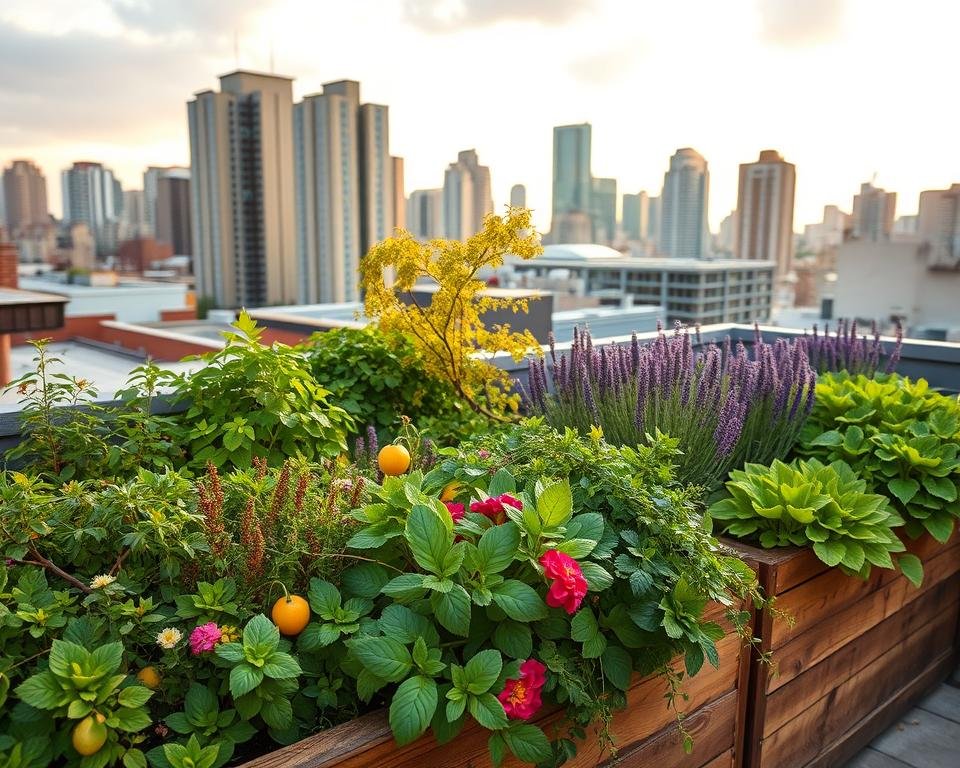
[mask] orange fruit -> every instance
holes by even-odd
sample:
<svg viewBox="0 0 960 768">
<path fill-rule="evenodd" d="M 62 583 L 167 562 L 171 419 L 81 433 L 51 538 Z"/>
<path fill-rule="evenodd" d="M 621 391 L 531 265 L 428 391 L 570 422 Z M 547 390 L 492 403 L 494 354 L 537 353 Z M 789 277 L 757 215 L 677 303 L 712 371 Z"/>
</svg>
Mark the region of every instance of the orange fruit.
<svg viewBox="0 0 960 768">
<path fill-rule="evenodd" d="M 440 500 L 443 502 L 452 502 L 461 488 L 461 484 L 455 481 L 446 485 L 441 493 Z"/>
<path fill-rule="evenodd" d="M 404 473 L 409 469 L 411 461 L 410 455 L 407 449 L 401 445 L 393 444 L 382 447 L 378 455 L 378 464 L 380 469 L 385 475 L 392 476 L 400 475 Z"/>
<path fill-rule="evenodd" d="M 272 609 L 271 618 L 282 634 L 289 636 L 298 635 L 308 625 L 310 618 L 310 608 L 308 603 L 304 598 L 293 594 L 278 598 Z"/>
<path fill-rule="evenodd" d="M 158 689 L 162 680 L 160 675 L 154 666 L 146 666 L 139 671 L 136 676 L 137 678 L 143 685 L 152 690 Z"/>
<path fill-rule="evenodd" d="M 105 717 L 99 713 L 86 717 L 77 724 L 73 730 L 71 739 L 74 749 L 83 756 L 91 756 L 100 750 L 106 742 L 108 733 L 104 724 Z"/>
</svg>

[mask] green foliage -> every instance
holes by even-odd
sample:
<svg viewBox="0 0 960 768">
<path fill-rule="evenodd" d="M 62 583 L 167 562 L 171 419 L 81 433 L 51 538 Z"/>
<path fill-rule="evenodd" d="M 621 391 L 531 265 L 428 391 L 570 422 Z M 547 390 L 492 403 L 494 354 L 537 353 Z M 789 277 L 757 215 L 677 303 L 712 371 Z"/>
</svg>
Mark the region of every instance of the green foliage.
<svg viewBox="0 0 960 768">
<path fill-rule="evenodd" d="M 189 403 L 188 410 L 178 420 L 184 426 L 180 437 L 189 454 L 188 468 L 202 470 L 209 460 L 219 467 L 248 467 L 256 456 L 277 467 L 288 457 L 300 455 L 308 459 L 334 456 L 346 450 L 346 434 L 353 426 L 353 420 L 344 410 L 328 402 L 328 392 L 316 384 L 303 354 L 283 344 L 263 345 L 260 341 L 263 332 L 246 313 L 241 313 L 233 332 L 226 334 L 225 349 L 202 356 L 205 366 L 178 380 L 175 397 Z"/>
<path fill-rule="evenodd" d="M 362 329 L 335 329 L 314 335 L 302 348 L 316 381 L 330 392 L 329 398 L 353 417 L 358 430 L 371 424 L 380 432 L 395 436 L 399 428 L 401 414 L 409 417 L 425 435 L 444 444 L 448 444 L 482 428 L 487 420 L 478 416 L 463 399 L 458 396 L 448 381 L 428 371 L 421 350 L 402 332 L 383 333 L 373 325 Z"/>
<path fill-rule="evenodd" d="M 723 531 L 737 537 L 758 539 L 762 547 L 811 546 L 818 557 L 830 567 L 840 566 L 845 572 L 867 578 L 873 566 L 894 568 L 892 554 L 903 552 L 905 548 L 893 529 L 904 522 L 890 507 L 885 496 L 866 492 L 866 482 L 841 460 L 825 466 L 815 459 L 787 464 L 776 460 L 770 468 L 754 463 L 732 472 L 726 486 L 729 496 L 714 503 L 708 511 L 712 518 L 726 523 Z M 904 573 L 919 585 L 923 573 L 914 555 L 900 555 L 898 561 Z"/>
<path fill-rule="evenodd" d="M 926 530 L 941 543 L 948 540 L 960 515 L 960 405 L 957 400 L 932 391 L 925 380 L 912 381 L 898 375 L 884 375 L 872 379 L 861 375 L 831 374 L 821 378 L 817 385 L 814 409 L 802 433 L 798 451 L 825 461 L 845 460 L 873 491 L 886 495 L 905 519 L 907 533 L 915 539 Z"/>
</svg>

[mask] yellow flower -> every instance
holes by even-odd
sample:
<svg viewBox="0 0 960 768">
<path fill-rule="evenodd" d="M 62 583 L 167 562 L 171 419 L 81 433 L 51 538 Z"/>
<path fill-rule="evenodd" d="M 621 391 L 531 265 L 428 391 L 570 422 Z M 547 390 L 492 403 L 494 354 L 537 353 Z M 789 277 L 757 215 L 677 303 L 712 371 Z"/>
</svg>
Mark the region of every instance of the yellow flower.
<svg viewBox="0 0 960 768">
<path fill-rule="evenodd" d="M 109 585 L 117 580 L 114 576 L 106 574 L 101 574 L 93 578 L 90 583 L 90 587 L 93 589 L 100 589 Z"/>
<path fill-rule="evenodd" d="M 241 635 L 238 627 L 231 625 L 223 625 L 219 627 L 221 634 L 220 643 L 227 643 L 239 641 Z"/>
<path fill-rule="evenodd" d="M 179 643 L 182 638 L 182 632 L 176 628 L 168 627 L 159 632 L 156 638 L 156 642 L 161 648 L 168 649 L 172 649 Z"/>
</svg>

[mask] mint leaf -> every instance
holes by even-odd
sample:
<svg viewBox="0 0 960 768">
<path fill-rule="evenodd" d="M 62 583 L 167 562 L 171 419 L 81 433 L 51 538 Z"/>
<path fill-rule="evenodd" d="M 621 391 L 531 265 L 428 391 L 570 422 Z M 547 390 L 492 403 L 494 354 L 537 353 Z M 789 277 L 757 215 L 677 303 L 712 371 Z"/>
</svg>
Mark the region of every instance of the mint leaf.
<svg viewBox="0 0 960 768">
<path fill-rule="evenodd" d="M 438 693 L 435 681 L 425 676 L 417 675 L 406 680 L 400 685 L 392 700 L 389 710 L 389 722 L 398 745 L 402 746 L 413 741 L 426 731 L 437 707 Z"/>
<path fill-rule="evenodd" d="M 533 588 L 518 580 L 509 579 L 491 589 L 494 601 L 508 617 L 520 622 L 527 623 L 545 618 L 548 612 L 546 605 Z"/>
</svg>

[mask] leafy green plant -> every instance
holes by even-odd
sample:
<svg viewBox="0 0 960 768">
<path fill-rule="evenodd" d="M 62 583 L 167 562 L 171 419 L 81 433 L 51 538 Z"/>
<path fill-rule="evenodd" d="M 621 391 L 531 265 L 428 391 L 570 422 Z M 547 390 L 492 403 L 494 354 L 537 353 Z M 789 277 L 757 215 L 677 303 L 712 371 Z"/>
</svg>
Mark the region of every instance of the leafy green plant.
<svg viewBox="0 0 960 768">
<path fill-rule="evenodd" d="M 188 467 L 200 472 L 210 461 L 218 467 L 249 467 L 255 457 L 263 457 L 270 465 L 279 466 L 289 457 L 300 455 L 308 459 L 336 455 L 346 450 L 346 434 L 353 426 L 353 420 L 343 409 L 328 402 L 328 392 L 317 384 L 302 353 L 282 344 L 263 345 L 260 341 L 263 331 L 246 313 L 242 313 L 234 325 L 235 331 L 225 334 L 225 349 L 201 356 L 205 365 L 195 372 L 181 376 L 176 382 L 175 399 L 189 403 L 188 410 L 177 419 L 182 426 L 181 439 L 189 454 Z"/>
<path fill-rule="evenodd" d="M 866 492 L 866 484 L 846 463 L 839 461 L 826 465 L 812 459 L 788 464 L 776 460 L 771 467 L 748 463 L 743 470 L 732 471 L 726 487 L 729 496 L 715 502 L 708 510 L 712 519 L 725 523 L 724 532 L 742 538 L 755 538 L 765 548 L 789 546 L 811 546 L 818 558 L 831 567 L 838 566 L 847 572 L 867 579 L 873 566 L 894 568 L 893 554 L 904 552 L 905 547 L 894 530 L 904 522 L 890 507 L 885 496 Z M 922 580 L 922 564 L 914 554 L 899 554 L 895 563 L 907 577 L 918 586 Z"/>
<path fill-rule="evenodd" d="M 931 390 L 925 380 L 914 381 L 897 375 L 872 377 L 832 374 L 821 378 L 817 385 L 814 409 L 801 435 L 798 451 L 825 461 L 844 460 L 866 479 L 871 490 L 888 496 L 905 519 L 907 533 L 915 538 L 926 531 L 941 543 L 948 540 L 960 515 L 960 407 L 957 400 Z"/>
</svg>

